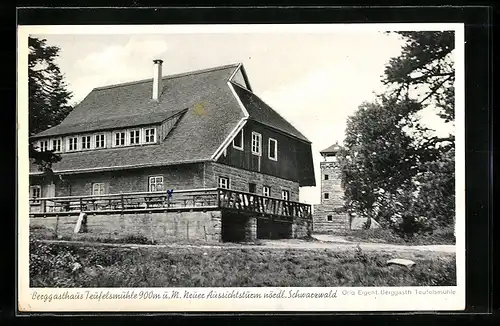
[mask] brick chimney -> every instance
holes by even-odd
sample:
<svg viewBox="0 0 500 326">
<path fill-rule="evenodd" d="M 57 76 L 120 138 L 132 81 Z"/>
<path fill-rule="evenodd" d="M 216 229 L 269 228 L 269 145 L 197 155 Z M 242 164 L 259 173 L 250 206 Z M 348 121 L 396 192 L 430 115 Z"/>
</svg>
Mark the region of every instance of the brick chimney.
<svg viewBox="0 0 500 326">
<path fill-rule="evenodd" d="M 154 64 L 153 81 L 153 86 L 152 99 L 155 100 L 159 100 L 162 90 L 162 66 L 163 60 L 159 59 L 155 59 L 154 61 L 153 59 Z"/>
</svg>

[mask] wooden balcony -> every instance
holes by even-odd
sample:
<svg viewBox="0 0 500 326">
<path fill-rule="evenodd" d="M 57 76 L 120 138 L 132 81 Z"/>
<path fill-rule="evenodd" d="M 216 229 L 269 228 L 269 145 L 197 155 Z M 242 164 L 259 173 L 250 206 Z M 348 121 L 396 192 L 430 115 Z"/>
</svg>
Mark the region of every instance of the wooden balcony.
<svg viewBox="0 0 500 326">
<path fill-rule="evenodd" d="M 219 209 L 245 213 L 290 218 L 298 217 L 307 219 L 311 219 L 311 205 L 307 204 L 262 196 L 250 193 L 218 188 L 211 188 L 207 189 L 198 189 L 174 191 L 170 198 L 167 192 L 144 192 L 113 194 L 94 196 L 77 196 L 42 198 L 30 198 L 30 217 L 36 217 L 70 215 L 78 215 L 81 211 L 90 214 L 116 214 L 148 212 L 203 210 L 215 210 Z"/>
</svg>

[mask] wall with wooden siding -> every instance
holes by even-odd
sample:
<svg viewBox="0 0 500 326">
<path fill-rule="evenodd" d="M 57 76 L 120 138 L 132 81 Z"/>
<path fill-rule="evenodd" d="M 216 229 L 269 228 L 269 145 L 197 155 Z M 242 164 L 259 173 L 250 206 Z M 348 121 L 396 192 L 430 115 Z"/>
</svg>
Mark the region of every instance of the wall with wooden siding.
<svg viewBox="0 0 500 326">
<path fill-rule="evenodd" d="M 217 162 L 247 170 L 266 174 L 297 182 L 308 181 L 303 177 L 309 175 L 313 168 L 312 163 L 312 155 L 310 149 L 310 145 L 297 140 L 264 125 L 253 121 L 248 121 L 243 130 L 243 150 L 234 148 L 232 142 L 227 148 Z M 251 148 L 252 132 L 259 132 L 262 136 L 262 156 L 252 154 Z M 269 137 L 278 141 L 277 152 L 277 162 L 268 157 Z"/>
<path fill-rule="evenodd" d="M 282 199 L 282 190 L 290 190 L 290 201 L 299 201 L 299 186 L 298 182 L 284 179 L 273 176 L 241 169 L 221 163 L 206 163 L 205 174 L 205 184 L 207 188 L 218 187 L 218 177 L 225 177 L 230 179 L 230 189 L 240 191 L 249 192 L 249 183 L 256 183 L 256 195 L 263 195 L 263 186 L 267 186 L 271 188 L 270 197 Z"/>
</svg>

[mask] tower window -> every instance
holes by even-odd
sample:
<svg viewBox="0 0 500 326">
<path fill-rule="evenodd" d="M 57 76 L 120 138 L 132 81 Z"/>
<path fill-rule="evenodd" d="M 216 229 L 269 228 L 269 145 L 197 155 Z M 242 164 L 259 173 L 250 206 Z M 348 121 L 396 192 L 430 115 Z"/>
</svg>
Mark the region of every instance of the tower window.
<svg viewBox="0 0 500 326">
<path fill-rule="evenodd" d="M 329 199 L 329 193 L 324 193 L 324 199 Z"/>
<path fill-rule="evenodd" d="M 333 220 L 333 216 L 332 215 L 328 215 L 327 217 L 327 221 L 330 222 L 334 221 Z"/>
<path fill-rule="evenodd" d="M 329 180 L 329 175 L 327 174 L 324 175 L 324 180 Z"/>
</svg>

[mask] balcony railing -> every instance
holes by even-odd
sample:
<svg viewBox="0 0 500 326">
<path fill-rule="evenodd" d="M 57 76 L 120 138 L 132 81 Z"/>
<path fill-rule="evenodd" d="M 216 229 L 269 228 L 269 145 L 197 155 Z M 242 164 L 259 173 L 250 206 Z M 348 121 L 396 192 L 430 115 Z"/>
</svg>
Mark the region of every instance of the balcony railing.
<svg viewBox="0 0 500 326">
<path fill-rule="evenodd" d="M 223 189 L 219 189 L 219 207 L 240 211 L 242 211 L 259 214 L 265 214 L 286 217 L 290 217 L 311 218 L 311 205 L 307 204 L 279 199 L 262 196 L 251 193 Z"/>
<path fill-rule="evenodd" d="M 307 204 L 262 196 L 250 193 L 218 188 L 210 188 L 206 189 L 198 189 L 174 191 L 171 196 L 166 192 L 143 192 L 112 194 L 89 196 L 75 196 L 40 198 L 30 198 L 30 216 L 69 215 L 76 214 L 80 212 L 93 213 L 109 213 L 168 211 L 199 209 L 205 210 L 210 209 L 225 209 L 250 213 L 273 215 L 283 217 L 290 217 L 311 218 L 311 205 Z"/>
</svg>

